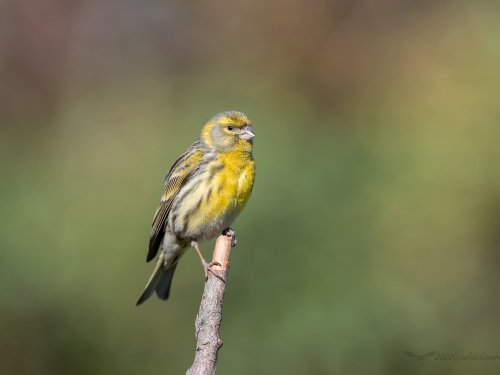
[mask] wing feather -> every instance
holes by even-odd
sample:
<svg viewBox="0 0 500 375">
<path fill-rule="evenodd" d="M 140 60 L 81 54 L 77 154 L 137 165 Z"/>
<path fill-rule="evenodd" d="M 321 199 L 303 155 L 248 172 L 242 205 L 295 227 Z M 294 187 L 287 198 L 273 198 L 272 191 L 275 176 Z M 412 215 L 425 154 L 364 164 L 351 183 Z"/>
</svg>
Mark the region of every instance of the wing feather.
<svg viewBox="0 0 500 375">
<path fill-rule="evenodd" d="M 188 150 L 175 161 L 165 179 L 165 190 L 158 207 L 155 213 L 150 234 L 149 245 L 149 249 L 147 257 L 147 262 L 151 261 L 157 254 L 164 236 L 167 219 L 174 199 L 182 188 L 189 180 L 199 166 L 204 154 L 198 141 L 191 146 Z"/>
</svg>

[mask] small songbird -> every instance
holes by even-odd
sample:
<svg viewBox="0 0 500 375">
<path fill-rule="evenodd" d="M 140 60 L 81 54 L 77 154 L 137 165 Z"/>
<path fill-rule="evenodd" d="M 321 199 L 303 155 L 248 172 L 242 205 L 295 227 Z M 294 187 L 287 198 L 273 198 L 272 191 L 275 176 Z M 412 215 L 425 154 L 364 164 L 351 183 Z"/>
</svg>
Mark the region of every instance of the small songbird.
<svg viewBox="0 0 500 375">
<path fill-rule="evenodd" d="M 255 168 L 252 152 L 254 133 L 249 119 L 245 114 L 235 111 L 226 111 L 218 114 L 208 121 L 203 128 L 199 139 L 194 143 L 174 162 L 165 178 L 165 190 L 153 219 L 147 262 L 151 261 L 160 252 L 154 271 L 136 305 L 140 305 L 156 291 L 158 298 L 168 300 L 172 279 L 179 260 L 189 247 L 194 247 L 203 265 L 206 278 L 213 264 L 205 261 L 199 249 L 198 243 L 209 240 L 221 233 L 235 235 L 230 227 L 245 206 L 251 194 L 254 182 Z"/>
</svg>

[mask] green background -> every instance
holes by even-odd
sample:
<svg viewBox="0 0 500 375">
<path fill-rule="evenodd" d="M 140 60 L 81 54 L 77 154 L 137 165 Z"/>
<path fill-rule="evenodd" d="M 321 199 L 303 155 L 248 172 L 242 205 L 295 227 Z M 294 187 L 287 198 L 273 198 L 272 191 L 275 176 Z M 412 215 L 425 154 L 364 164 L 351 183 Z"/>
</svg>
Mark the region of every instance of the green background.
<svg viewBox="0 0 500 375">
<path fill-rule="evenodd" d="M 145 262 L 151 221 L 163 189 L 163 177 L 174 160 L 197 138 L 205 121 L 222 110 L 241 110 L 249 116 L 257 136 L 253 145 L 257 171 L 254 193 L 235 225 L 239 243 L 232 253 L 220 335 L 224 343 L 219 355 L 217 374 L 247 375 L 274 374 L 498 374 L 500 361 L 436 361 L 434 356 L 418 362 L 401 351 L 500 355 L 500 69 L 500 7 L 494 1 L 316 1 L 281 0 L 248 2 L 76 1 L 2 1 L 0 11 L 0 373 L 5 375 L 114 374 L 183 374 L 191 365 L 195 350 L 194 323 L 203 289 L 203 272 L 195 252 L 189 250 L 178 267 L 169 302 L 152 301 L 134 307 L 154 266 Z M 200 245 L 207 259 L 213 248 L 213 241 Z"/>
</svg>

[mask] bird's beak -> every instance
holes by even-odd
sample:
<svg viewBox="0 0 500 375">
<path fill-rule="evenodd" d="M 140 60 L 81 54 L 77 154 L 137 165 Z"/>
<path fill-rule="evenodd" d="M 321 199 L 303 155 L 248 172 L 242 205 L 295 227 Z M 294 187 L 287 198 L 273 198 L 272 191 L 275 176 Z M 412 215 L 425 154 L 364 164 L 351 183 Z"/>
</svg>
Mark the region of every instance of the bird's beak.
<svg viewBox="0 0 500 375">
<path fill-rule="evenodd" d="M 250 140 L 255 137 L 255 135 L 251 127 L 247 127 L 243 129 L 239 135 L 240 138 L 244 140 Z"/>
</svg>

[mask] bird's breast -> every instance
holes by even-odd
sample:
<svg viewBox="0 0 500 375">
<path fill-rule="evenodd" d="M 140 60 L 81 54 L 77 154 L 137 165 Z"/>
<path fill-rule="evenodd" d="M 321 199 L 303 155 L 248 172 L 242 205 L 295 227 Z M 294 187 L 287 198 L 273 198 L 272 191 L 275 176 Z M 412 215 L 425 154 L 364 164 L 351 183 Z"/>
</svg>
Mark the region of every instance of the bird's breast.
<svg viewBox="0 0 500 375">
<path fill-rule="evenodd" d="M 196 238 L 200 242 L 212 238 L 231 225 L 244 208 L 251 194 L 253 186 L 255 171 L 254 163 L 252 158 L 240 158 L 233 155 L 220 155 L 208 164 L 205 169 L 193 180 L 198 180 L 197 186 L 192 186 L 190 194 L 184 197 L 182 204 L 182 210 L 186 216 L 175 223 L 176 232 L 182 232 L 182 237 Z"/>
</svg>

